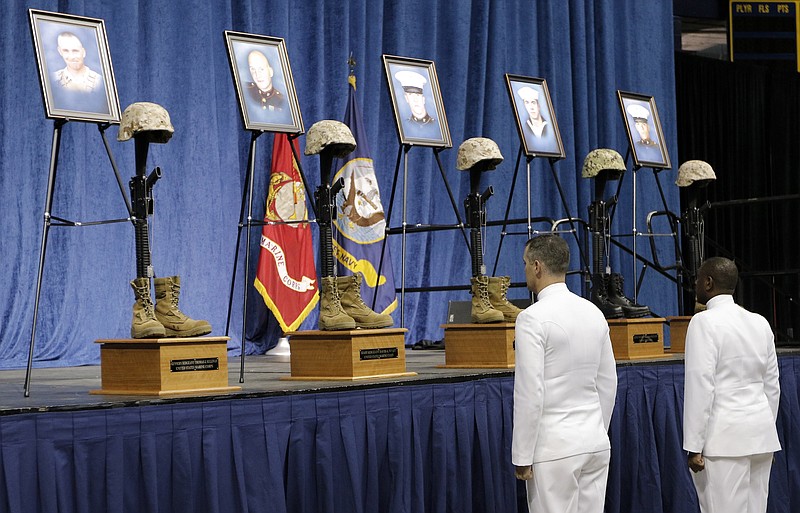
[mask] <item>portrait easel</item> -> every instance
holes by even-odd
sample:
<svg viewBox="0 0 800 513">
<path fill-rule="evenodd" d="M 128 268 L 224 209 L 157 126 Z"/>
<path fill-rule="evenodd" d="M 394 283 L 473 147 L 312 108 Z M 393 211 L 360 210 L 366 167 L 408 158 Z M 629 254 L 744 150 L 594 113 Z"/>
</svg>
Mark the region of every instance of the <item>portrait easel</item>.
<svg viewBox="0 0 800 513">
<path fill-rule="evenodd" d="M 445 147 L 431 147 L 457 221 L 456 225 L 432 224 L 426 225 L 416 224 L 412 227 L 408 227 L 407 220 L 408 164 L 408 154 L 415 145 L 407 144 L 401 144 L 399 148 L 393 178 L 392 190 L 388 209 L 386 213 L 386 235 L 401 234 L 401 277 L 400 328 L 405 328 L 404 317 L 404 299 L 406 290 L 405 283 L 406 237 L 407 233 L 413 233 L 460 229 L 468 250 L 472 251 L 467 233 L 441 162 L 439 154 Z M 392 228 L 390 223 L 396 191 L 401 160 L 403 167 L 402 216 L 402 221 L 399 227 Z M 384 236 L 381 249 L 381 255 L 378 268 L 378 276 L 381 275 L 387 240 Z M 433 288 L 429 287 L 425 288 L 426 291 L 435 290 L 451 290 L 455 288 L 446 286 Z M 373 298 L 372 308 L 376 307 Z"/>
<path fill-rule="evenodd" d="M 237 237 L 231 281 L 226 323 L 225 336 L 229 336 L 230 323 L 239 252 L 241 241 L 242 229 L 246 227 L 246 242 L 242 326 L 240 369 L 239 383 L 244 383 L 244 373 L 245 363 L 247 307 L 249 284 L 251 227 L 268 225 L 266 221 L 254 221 L 252 217 L 253 195 L 256 152 L 256 144 L 259 137 L 267 131 L 261 130 L 251 130 L 251 135 L 248 153 L 248 161 L 240 211 L 237 233 Z M 314 218 L 300 222 L 307 223 L 316 222 L 317 211 L 310 197 L 310 190 L 293 142 L 301 134 L 288 134 L 289 144 L 301 178 Z M 269 224 L 288 224 L 280 221 L 270 221 Z M 247 209 L 247 216 L 245 219 L 245 205 Z"/>
<path fill-rule="evenodd" d="M 60 226 L 81 227 L 133 221 L 132 207 L 130 200 L 127 195 L 117 166 L 106 137 L 105 130 L 112 125 L 108 123 L 97 123 L 98 129 L 127 210 L 128 218 L 84 222 L 68 220 L 51 214 L 54 200 L 55 183 L 62 130 L 69 119 L 55 119 L 54 123 L 46 194 L 43 218 L 43 229 L 39 260 L 30 345 L 28 353 L 24 391 L 24 396 L 29 397 L 34 348 L 39 304 L 49 230 L 51 226 Z"/>
<path fill-rule="evenodd" d="M 670 233 L 653 233 L 650 229 L 645 233 L 639 233 L 637 226 L 637 172 L 644 167 L 634 164 L 632 176 L 632 228 L 630 234 L 608 234 L 609 242 L 631 255 L 633 259 L 633 275 L 635 280 L 633 301 L 637 302 L 640 289 L 647 269 L 651 268 L 677 284 L 678 292 L 679 311 L 683 305 L 681 277 L 684 270 L 681 255 L 678 233 L 678 218 L 668 208 L 659 177 L 662 168 L 650 167 L 653 173 L 664 210 L 649 212 L 647 224 L 649 229 L 653 217 L 660 216 L 665 216 L 670 224 Z M 664 268 L 657 261 L 653 262 L 638 253 L 637 240 L 639 236 L 645 236 L 650 238 L 653 255 L 656 255 L 653 238 L 660 236 L 667 236 L 672 237 L 675 245 L 676 265 Z M 618 202 L 614 201 L 610 208 L 608 225 L 612 224 Z M 616 240 L 621 237 L 632 237 L 632 248 L 628 247 Z M 619 179 L 617 189 L 614 199 L 619 198 L 623 180 Z M 624 160 L 627 167 L 631 152 L 628 147 Z M 640 274 L 638 270 L 638 263 L 640 259 L 644 265 Z M 675 268 L 677 276 L 670 275 L 668 271 Z M 662 317 L 655 313 L 651 311 L 653 317 Z"/>
<path fill-rule="evenodd" d="M 545 217 L 532 218 L 531 191 L 531 163 L 536 155 L 525 155 L 526 187 L 526 219 L 508 219 L 521 161 L 525 152 L 521 143 L 518 153 L 503 221 L 490 222 L 486 225 L 502 225 L 501 233 L 492 274 L 495 275 L 505 235 L 526 235 L 529 240 L 534 234 L 543 233 L 533 229 L 533 222 L 547 222 L 550 226 L 548 232 L 558 233 L 557 227 L 567 221 L 571 227 L 569 231 L 574 235 L 580 254 L 582 281 L 582 289 L 585 293 L 585 288 L 590 272 L 588 263 L 585 236 L 583 243 L 579 237 L 576 223 L 582 225 L 584 232 L 587 228 L 587 223 L 583 220 L 572 216 L 569 209 L 564 191 L 556 172 L 554 164 L 559 159 L 554 157 L 548 158 L 549 167 L 558 190 L 561 202 L 567 217 L 559 220 Z M 521 224 L 526 223 L 527 232 L 507 232 L 507 225 L 512 224 Z"/>
</svg>

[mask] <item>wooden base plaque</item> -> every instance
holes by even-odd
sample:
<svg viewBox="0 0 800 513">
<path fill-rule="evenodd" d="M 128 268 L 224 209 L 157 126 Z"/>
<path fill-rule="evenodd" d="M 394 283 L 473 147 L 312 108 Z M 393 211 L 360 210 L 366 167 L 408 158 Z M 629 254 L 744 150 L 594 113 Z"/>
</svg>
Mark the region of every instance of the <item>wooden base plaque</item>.
<svg viewBox="0 0 800 513">
<path fill-rule="evenodd" d="M 670 353 L 681 353 L 685 352 L 685 340 L 689 322 L 693 316 L 674 316 L 672 317 L 666 317 L 666 319 L 669 323 L 670 335 L 670 346 L 667 352 Z"/>
<path fill-rule="evenodd" d="M 515 338 L 514 323 L 501 322 L 486 324 L 447 324 L 442 326 L 445 330 L 445 364 L 439 367 L 448 368 L 515 368 L 515 353 L 514 342 Z"/>
<path fill-rule="evenodd" d="M 280 379 L 303 380 L 356 380 L 374 378 L 388 378 L 410 376 L 415 376 L 416 372 L 407 372 L 406 368 L 404 334 L 409 330 L 402 328 L 389 328 L 387 329 L 365 329 L 334 331 L 311 330 L 287 333 L 290 342 L 291 358 L 291 376 Z"/>
<path fill-rule="evenodd" d="M 105 339 L 95 341 L 101 345 L 101 371 L 102 389 L 89 391 L 93 394 L 136 395 L 163 395 L 220 393 L 241 390 L 240 386 L 228 386 L 227 345 L 228 337 L 194 337 L 189 338 L 132 339 Z"/>
<path fill-rule="evenodd" d="M 618 360 L 629 360 L 665 357 L 663 342 L 663 318 L 637 318 L 635 319 L 612 319 L 608 320 L 614 356 Z"/>
</svg>

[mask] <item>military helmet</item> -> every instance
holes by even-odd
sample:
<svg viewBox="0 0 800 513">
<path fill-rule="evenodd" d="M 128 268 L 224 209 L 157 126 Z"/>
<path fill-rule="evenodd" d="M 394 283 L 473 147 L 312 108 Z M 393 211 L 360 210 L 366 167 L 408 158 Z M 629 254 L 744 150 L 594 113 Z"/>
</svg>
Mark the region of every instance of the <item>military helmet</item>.
<svg viewBox="0 0 800 513">
<path fill-rule="evenodd" d="M 311 126 L 306 137 L 306 142 L 305 155 L 313 155 L 321 153 L 324 149 L 328 148 L 333 151 L 333 156 L 339 158 L 346 156 L 356 149 L 356 142 L 348 126 L 339 121 L 331 120 L 321 120 Z"/>
<path fill-rule="evenodd" d="M 460 146 L 458 150 L 456 168 L 463 171 L 469 170 L 480 163 L 486 164 L 486 170 L 492 170 L 503 161 L 503 157 L 496 143 L 489 138 L 477 137 L 465 140 Z"/>
<path fill-rule="evenodd" d="M 119 132 L 117 137 L 118 141 L 126 141 L 141 133 L 147 133 L 150 142 L 165 143 L 171 138 L 174 131 L 168 112 L 161 106 L 157 104 L 148 102 L 137 102 L 128 106 L 122 113 Z"/>
<path fill-rule="evenodd" d="M 619 177 L 626 171 L 626 167 L 622 157 L 617 151 L 605 148 L 599 148 L 593 150 L 587 154 L 584 161 L 582 171 L 582 177 L 587 178 L 592 178 L 602 173 L 607 172 L 610 178 L 614 179 Z"/>
<path fill-rule="evenodd" d="M 685 162 L 679 167 L 677 179 L 675 183 L 680 187 L 686 187 L 698 181 L 709 181 L 716 180 L 716 175 L 712 168 L 707 162 L 699 160 L 690 160 Z"/>
</svg>

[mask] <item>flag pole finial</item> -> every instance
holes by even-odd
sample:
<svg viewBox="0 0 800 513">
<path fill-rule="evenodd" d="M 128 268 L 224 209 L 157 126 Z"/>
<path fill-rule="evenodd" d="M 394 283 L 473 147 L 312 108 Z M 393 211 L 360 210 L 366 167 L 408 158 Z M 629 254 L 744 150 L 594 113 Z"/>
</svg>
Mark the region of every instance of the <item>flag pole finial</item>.
<svg viewBox="0 0 800 513">
<path fill-rule="evenodd" d="M 356 61 L 354 57 L 352 52 L 350 52 L 347 62 L 349 70 L 348 81 L 353 88 L 356 89 L 356 82 L 355 71 Z"/>
</svg>

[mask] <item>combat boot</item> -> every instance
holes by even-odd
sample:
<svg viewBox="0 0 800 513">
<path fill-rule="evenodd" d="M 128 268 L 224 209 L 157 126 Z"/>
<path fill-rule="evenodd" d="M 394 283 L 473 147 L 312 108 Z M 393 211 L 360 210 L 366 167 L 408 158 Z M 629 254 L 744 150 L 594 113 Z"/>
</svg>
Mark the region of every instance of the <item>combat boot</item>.
<svg viewBox="0 0 800 513">
<path fill-rule="evenodd" d="M 350 276 L 336 277 L 337 287 L 340 294 L 341 305 L 345 313 L 354 319 L 356 327 L 363 328 L 385 328 L 393 325 L 393 318 L 389 315 L 376 313 L 366 305 L 361 296 L 361 290 L 362 278 L 361 274 Z"/>
<path fill-rule="evenodd" d="M 624 317 L 624 313 L 622 307 L 611 302 L 608 295 L 608 284 L 610 276 L 602 273 L 592 274 L 592 290 L 590 299 L 602 312 L 606 319 L 615 319 Z"/>
<path fill-rule="evenodd" d="M 190 337 L 204 335 L 210 333 L 212 329 L 209 323 L 205 320 L 195 320 L 188 317 L 178 308 L 180 291 L 180 276 L 154 278 L 156 301 L 155 312 L 156 318 L 163 324 L 167 337 Z"/>
<path fill-rule="evenodd" d="M 472 295 L 471 318 L 474 323 L 486 323 L 501 322 L 505 319 L 503 313 L 493 308 L 489 298 L 489 280 L 488 276 L 482 275 L 471 277 L 471 291 Z"/>
<path fill-rule="evenodd" d="M 624 295 L 624 291 L 623 287 L 624 283 L 622 275 L 618 273 L 612 273 L 607 279 L 607 289 L 609 301 L 621 307 L 626 318 L 636 318 L 646 316 L 650 314 L 649 307 L 637 304 Z"/>
<path fill-rule="evenodd" d="M 130 282 L 135 295 L 135 302 L 133 306 L 133 315 L 131 329 L 131 337 L 135 339 L 144 338 L 161 338 L 165 336 L 165 329 L 155 316 L 153 303 L 150 294 L 150 283 L 148 278 L 140 277 Z"/>
<path fill-rule="evenodd" d="M 500 276 L 498 277 L 489 277 L 488 288 L 489 299 L 492 307 L 502 313 L 506 322 L 515 322 L 517 315 L 523 311 L 507 300 L 507 292 L 511 281 L 509 276 Z"/>
<path fill-rule="evenodd" d="M 320 303 L 320 311 L 318 325 L 320 330 L 346 330 L 355 329 L 356 325 L 354 319 L 345 313 L 341 303 L 341 296 L 337 286 L 336 277 L 330 276 L 321 278 Z"/>
</svg>

